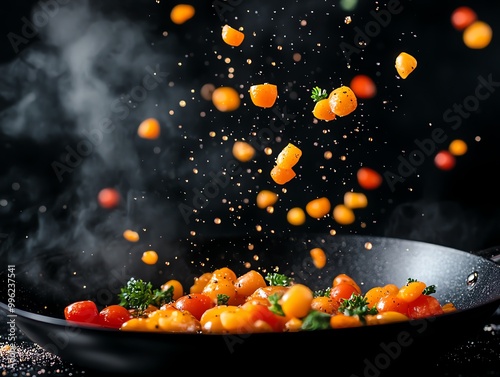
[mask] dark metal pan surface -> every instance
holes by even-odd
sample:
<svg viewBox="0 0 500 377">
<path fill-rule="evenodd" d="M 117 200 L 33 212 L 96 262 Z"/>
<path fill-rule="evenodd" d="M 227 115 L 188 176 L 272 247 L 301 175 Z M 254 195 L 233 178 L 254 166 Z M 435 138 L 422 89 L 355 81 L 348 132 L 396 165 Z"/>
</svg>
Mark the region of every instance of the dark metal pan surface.
<svg viewBox="0 0 500 377">
<path fill-rule="evenodd" d="M 199 274 L 220 266 L 229 266 L 239 273 L 245 271 L 242 261 L 252 261 L 252 268 L 276 269 L 315 289 L 328 287 L 337 273 L 345 273 L 353 277 L 366 292 L 371 287 L 391 283 L 403 285 L 410 276 L 437 286 L 435 296 L 442 302 L 452 301 L 459 310 L 436 318 L 357 328 L 279 333 L 217 335 L 123 332 L 114 330 L 72 325 L 63 320 L 61 308 L 77 298 L 77 293 L 69 294 L 62 285 L 53 303 L 42 302 L 34 296 L 35 289 L 26 291 L 31 305 L 15 309 L 16 324 L 28 337 L 47 350 L 78 365 L 108 373 L 135 374 L 164 372 L 178 363 L 187 362 L 193 370 L 209 370 L 211 365 L 215 368 L 241 368 L 248 364 L 260 364 L 265 360 L 275 360 L 277 370 L 293 371 L 299 363 L 315 363 L 328 360 L 335 361 L 335 371 L 340 375 L 355 376 L 399 374 L 410 363 L 421 368 L 434 350 L 448 348 L 472 332 L 479 330 L 500 305 L 500 267 L 492 261 L 468 252 L 423 242 L 383 237 L 309 234 L 285 237 L 222 239 L 202 241 L 179 246 L 182 252 L 188 251 L 204 258 L 203 266 L 192 264 L 192 269 L 183 271 L 188 281 Z M 314 267 L 307 251 L 319 246 L 324 249 L 328 257 L 327 267 L 319 270 Z M 162 279 L 169 278 L 169 274 L 163 274 Z"/>
</svg>

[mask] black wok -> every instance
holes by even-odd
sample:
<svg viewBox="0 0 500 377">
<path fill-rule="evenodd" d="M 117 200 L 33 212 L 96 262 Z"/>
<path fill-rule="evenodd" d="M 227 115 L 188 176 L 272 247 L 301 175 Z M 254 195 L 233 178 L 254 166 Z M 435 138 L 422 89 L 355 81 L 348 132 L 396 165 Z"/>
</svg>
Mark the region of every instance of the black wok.
<svg viewBox="0 0 500 377">
<path fill-rule="evenodd" d="M 27 336 L 45 349 L 89 370 L 122 374 L 167 373 L 178 364 L 186 367 L 186 371 L 228 370 L 240 371 L 250 366 L 258 368 L 261 372 L 284 369 L 293 372 L 299 367 L 310 364 L 316 367 L 325 365 L 338 375 L 355 376 L 381 376 L 425 369 L 426 362 L 432 362 L 432 354 L 452 347 L 481 328 L 500 305 L 500 268 L 492 259 L 455 249 L 423 242 L 383 237 L 327 235 L 310 234 L 287 237 L 222 239 L 195 242 L 180 242 L 174 247 L 192 256 L 193 261 L 203 259 L 203 264 L 194 263 L 176 271 L 163 271 L 158 281 L 186 276 L 185 286 L 190 286 L 193 277 L 217 267 L 229 266 L 240 274 L 247 269 L 242 262 L 251 262 L 251 267 L 277 271 L 317 289 L 328 287 L 336 274 L 345 273 L 353 277 L 366 292 L 371 287 L 392 283 L 403 285 L 410 276 L 436 286 L 437 291 L 434 295 L 441 303 L 452 301 L 459 310 L 436 318 L 356 328 L 287 333 L 277 333 L 226 335 L 139 333 L 71 325 L 63 320 L 62 310 L 68 303 L 83 298 L 82 293 L 61 285 L 50 297 L 36 290 L 36 277 L 19 267 L 17 271 L 18 286 L 30 282 L 33 288 L 20 287 L 23 304 L 15 304 L 16 325 Z M 312 263 L 308 251 L 318 245 L 327 252 L 328 261 L 325 269 L 317 270 Z M 1 301 L 6 302 L 5 293 Z"/>
</svg>

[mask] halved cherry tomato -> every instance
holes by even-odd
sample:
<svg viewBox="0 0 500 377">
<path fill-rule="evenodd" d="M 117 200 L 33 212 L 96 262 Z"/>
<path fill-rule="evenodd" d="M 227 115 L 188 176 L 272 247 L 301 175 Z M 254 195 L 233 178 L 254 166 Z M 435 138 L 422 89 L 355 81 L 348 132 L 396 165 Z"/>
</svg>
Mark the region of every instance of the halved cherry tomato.
<svg viewBox="0 0 500 377">
<path fill-rule="evenodd" d="M 439 302 L 435 297 L 423 294 L 421 296 L 412 302 L 408 306 L 408 317 L 414 319 L 443 314 L 443 310 Z"/>
<path fill-rule="evenodd" d="M 102 309 L 99 313 L 99 318 L 98 322 L 101 326 L 115 328 L 119 328 L 127 321 L 132 318 L 131 313 L 124 307 L 120 305 L 110 305 Z"/>
<path fill-rule="evenodd" d="M 88 300 L 84 300 L 75 302 L 65 307 L 64 312 L 65 319 L 69 321 L 85 323 L 92 323 L 96 324 L 98 322 L 99 312 L 96 305 L 93 301 Z"/>
<path fill-rule="evenodd" d="M 344 299 L 345 300 L 346 300 L 350 298 L 353 293 L 355 294 L 359 294 L 359 293 L 356 287 L 349 283 L 339 283 L 341 284 L 336 285 L 332 288 L 330 292 L 330 296 L 333 300 L 335 305 L 336 303 L 338 308 Z"/>
<path fill-rule="evenodd" d="M 395 295 L 385 296 L 380 298 L 376 305 L 376 310 L 380 313 L 391 311 L 392 312 L 398 312 L 407 315 L 409 305 L 407 301 Z"/>
<path fill-rule="evenodd" d="M 212 299 L 208 296 L 204 294 L 198 293 L 192 293 L 179 297 L 174 303 L 175 308 L 180 310 L 184 310 L 190 312 L 196 319 L 200 320 L 204 312 L 214 306 Z"/>
</svg>

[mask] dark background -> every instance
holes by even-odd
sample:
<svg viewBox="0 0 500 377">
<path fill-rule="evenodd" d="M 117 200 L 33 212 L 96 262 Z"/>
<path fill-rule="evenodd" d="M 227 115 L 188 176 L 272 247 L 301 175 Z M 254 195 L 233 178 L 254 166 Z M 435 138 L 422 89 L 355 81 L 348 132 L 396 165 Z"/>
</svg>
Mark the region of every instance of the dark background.
<svg viewBox="0 0 500 377">
<path fill-rule="evenodd" d="M 341 2 L 317 1 L 270 2 L 248 1 L 219 2 L 190 1 L 196 8 L 195 17 L 182 25 L 174 25 L 169 18 L 172 1 L 55 1 L 11 1 L 1 5 L 0 59 L 0 253 L 3 263 L 46 272 L 40 288 L 49 288 L 55 282 L 97 289 L 112 268 L 142 268 L 141 253 L 148 248 L 158 251 L 161 265 L 140 272 L 145 277 L 155 276 L 161 268 L 182 271 L 183 265 L 205 263 L 168 246 L 172 239 L 192 240 L 230 235 L 259 237 L 298 231 L 379 235 L 426 241 L 473 252 L 500 245 L 500 203 L 496 181 L 499 168 L 497 111 L 500 97 L 496 89 L 457 128 L 442 118 L 446 111 L 473 95 L 482 77 L 500 81 L 497 4 L 486 1 L 400 1 L 402 11 L 396 15 L 347 60 L 340 46 L 353 45 L 358 32 L 374 21 L 373 13 L 386 10 L 387 3 L 363 2 L 346 11 Z M 316 85 L 328 90 L 346 84 L 359 72 L 371 76 L 377 85 L 376 97 L 359 101 L 357 112 L 329 123 L 313 121 L 310 91 Z M 367 208 L 356 210 L 356 223 L 342 227 L 329 216 L 320 220 L 310 218 L 299 228 L 286 222 L 286 211 L 323 195 L 335 205 L 342 202 L 345 191 L 364 191 L 370 200 Z M 416 141 L 428 140 L 436 128 L 443 129 L 447 139 L 426 156 L 416 170 L 391 187 L 386 179 L 380 188 L 366 193 L 356 181 L 356 170 L 366 165 L 384 174 L 398 173 L 401 158 L 408 161 L 418 149 Z M 487 48 L 473 51 L 464 45 L 461 33 L 450 24 L 451 13 L 459 5 L 468 5 L 493 28 L 493 40 Z M 298 144 L 303 151 L 296 178 L 283 187 L 277 185 L 268 177 L 276 155 L 289 141 Z M 200 89 L 206 84 L 234 86 L 243 96 L 239 110 L 223 114 L 201 96 Z M 270 156 L 259 147 L 253 161 L 237 164 L 238 172 L 229 169 L 233 140 L 255 140 L 255 135 L 275 124 L 280 129 L 255 145 L 273 148 Z M 278 113 L 253 106 L 247 93 L 250 84 L 274 82 L 279 88 Z M 441 171 L 433 164 L 434 155 L 455 139 L 463 139 L 469 147 L 451 171 Z M 53 162 L 64 161 L 69 151 L 89 141 L 95 135 L 92 150 L 58 179 Z M 156 141 L 141 140 L 135 133 L 140 121 L 153 115 L 162 123 L 162 136 Z M 397 77 L 393 62 L 401 50 L 416 56 L 419 66 L 405 81 Z M 118 188 L 123 200 L 115 210 L 100 209 L 95 198 L 100 189 L 109 186 Z M 235 48 L 223 44 L 219 32 L 225 23 L 245 28 L 245 43 Z M 148 74 L 149 66 L 160 72 L 160 85 L 139 100 L 130 97 Z M 254 198 L 260 189 L 271 189 L 281 194 L 272 214 L 256 207 Z M 197 195 L 224 173 L 232 178 L 199 208 Z M 127 243 L 121 233 L 128 228 L 140 231 L 141 239 L 137 244 Z M 111 119 L 114 129 L 109 133 L 102 133 L 102 119 Z M 59 265 L 48 272 L 43 261 L 50 255 Z M 34 15 L 42 25 L 34 30 L 26 26 Z M 12 42 L 13 34 L 25 38 L 15 47 Z M 322 158 L 325 151 L 333 152 L 330 161 Z M 197 212 L 182 213 L 178 205 Z M 301 61 L 294 61 L 293 53 L 301 53 Z M 345 16 L 351 16 L 353 22 L 345 24 Z"/>
</svg>

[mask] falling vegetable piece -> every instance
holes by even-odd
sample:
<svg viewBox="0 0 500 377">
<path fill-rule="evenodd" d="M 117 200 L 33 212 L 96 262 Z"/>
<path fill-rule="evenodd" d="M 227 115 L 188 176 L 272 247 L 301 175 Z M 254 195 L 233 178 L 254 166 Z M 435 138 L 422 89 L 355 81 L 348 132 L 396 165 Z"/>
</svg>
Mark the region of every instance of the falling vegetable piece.
<svg viewBox="0 0 500 377">
<path fill-rule="evenodd" d="M 358 98 L 367 99 L 373 98 L 377 92 L 377 88 L 373 80 L 367 75 L 362 74 L 358 74 L 352 78 L 350 83 L 350 87 Z"/>
<path fill-rule="evenodd" d="M 326 255 L 323 249 L 319 248 L 314 248 L 310 250 L 310 255 L 316 268 L 320 269 L 326 266 Z"/>
<path fill-rule="evenodd" d="M 477 19 L 477 15 L 474 10 L 467 6 L 460 6 L 453 11 L 451 17 L 451 23 L 454 28 L 459 31 L 463 30 L 470 25 Z"/>
<path fill-rule="evenodd" d="M 369 190 L 373 190 L 381 186 L 383 180 L 381 175 L 373 169 L 368 167 L 361 167 L 357 172 L 357 176 L 358 184 L 364 189 Z"/>
<path fill-rule="evenodd" d="M 254 105 L 260 107 L 264 108 L 268 108 L 273 106 L 277 98 L 278 94 L 276 85 L 267 83 L 252 85 L 249 90 L 250 98 Z"/>
<path fill-rule="evenodd" d="M 454 155 L 453 155 L 447 150 L 444 150 L 440 151 L 435 155 L 434 162 L 436 166 L 437 167 L 442 170 L 450 170 L 454 168 L 456 163 L 456 159 Z"/>
<path fill-rule="evenodd" d="M 153 118 L 147 118 L 141 122 L 138 128 L 137 132 L 139 136 L 140 137 L 144 139 L 156 139 L 160 136 L 161 130 L 160 124 L 157 119 Z"/>
<path fill-rule="evenodd" d="M 308 215 L 312 217 L 317 219 L 321 218 L 325 216 L 330 212 L 331 208 L 331 204 L 328 198 L 324 197 L 320 197 L 312 200 L 307 203 L 305 208 Z"/>
<path fill-rule="evenodd" d="M 282 150 L 277 157 L 276 162 L 277 166 L 283 169 L 289 169 L 296 165 L 302 155 L 301 149 L 289 142 Z"/>
<path fill-rule="evenodd" d="M 282 185 L 283 185 L 288 182 L 296 176 L 296 175 L 295 171 L 291 168 L 281 168 L 278 166 L 274 166 L 270 173 L 271 177 L 275 183 Z"/>
<path fill-rule="evenodd" d="M 256 199 L 256 203 L 259 208 L 264 209 L 275 204 L 276 203 L 278 199 L 278 195 L 272 191 L 268 190 L 261 190 L 257 195 Z"/>
<path fill-rule="evenodd" d="M 399 75 L 402 79 L 406 79 L 415 69 L 417 66 L 417 60 L 411 55 L 405 52 L 401 52 L 397 57 L 395 63 L 395 67 Z"/>
<path fill-rule="evenodd" d="M 238 92 L 234 88 L 230 87 L 222 86 L 217 88 L 213 91 L 211 96 L 212 102 L 217 109 L 222 112 L 228 112 L 233 111 L 239 108 L 241 100 Z"/>
<path fill-rule="evenodd" d="M 247 162 L 251 160 L 254 156 L 255 154 L 255 148 L 250 144 L 246 142 L 242 141 L 236 141 L 233 145 L 232 152 L 233 156 L 238 160 L 241 162 Z"/>
<path fill-rule="evenodd" d="M 287 213 L 287 221 L 292 225 L 298 226 L 304 224 L 306 220 L 306 215 L 303 209 L 299 207 L 292 207 Z"/>
<path fill-rule="evenodd" d="M 350 87 L 346 86 L 342 86 L 335 89 L 329 94 L 329 101 L 330 107 L 332 112 L 338 116 L 345 116 L 353 112 L 357 107 L 357 98 L 355 94 Z"/>
<path fill-rule="evenodd" d="M 103 208 L 110 209 L 114 208 L 118 206 L 121 200 L 121 196 L 120 194 L 116 189 L 112 188 L 105 188 L 101 190 L 100 190 L 98 194 L 98 201 L 99 205 Z"/>
<path fill-rule="evenodd" d="M 152 265 L 156 264 L 158 260 L 158 255 L 155 251 L 151 250 L 149 250 L 144 252 L 141 259 L 145 264 Z"/>
<path fill-rule="evenodd" d="M 128 229 L 123 232 L 123 236 L 127 241 L 132 242 L 138 242 L 140 237 L 139 238 L 139 234 L 135 231 Z"/>
<path fill-rule="evenodd" d="M 489 24 L 485 22 L 481 21 L 475 21 L 466 28 L 463 33 L 463 41 L 466 46 L 472 49 L 482 49 L 486 47 L 490 44 L 492 37 L 492 30 Z"/>
<path fill-rule="evenodd" d="M 330 103 L 328 99 L 322 99 L 317 102 L 314 107 L 312 112 L 313 116 L 319 120 L 327 121 L 331 121 L 335 119 L 336 117 L 335 113 L 331 110 Z"/>
<path fill-rule="evenodd" d="M 363 208 L 367 207 L 368 203 L 368 200 L 365 194 L 363 193 L 350 192 L 346 192 L 344 195 L 344 205 L 352 209 L 359 208 Z"/>
<path fill-rule="evenodd" d="M 172 9 L 170 15 L 171 20 L 176 24 L 182 24 L 189 20 L 190 19 L 195 15 L 195 9 L 192 5 L 186 4 L 176 4 Z"/>
<path fill-rule="evenodd" d="M 465 154 L 466 153 L 468 149 L 467 145 L 463 140 L 459 139 L 454 139 L 449 145 L 448 149 L 452 155 L 456 156 L 460 156 Z"/>
<path fill-rule="evenodd" d="M 240 45 L 243 41 L 245 36 L 244 33 L 226 24 L 226 25 L 223 26 L 222 31 L 222 38 L 225 43 L 231 46 L 236 47 Z"/>
<path fill-rule="evenodd" d="M 334 207 L 333 212 L 333 217 L 336 222 L 342 225 L 347 225 L 352 224 L 355 220 L 355 216 L 353 210 L 343 204 L 339 204 Z"/>
</svg>

